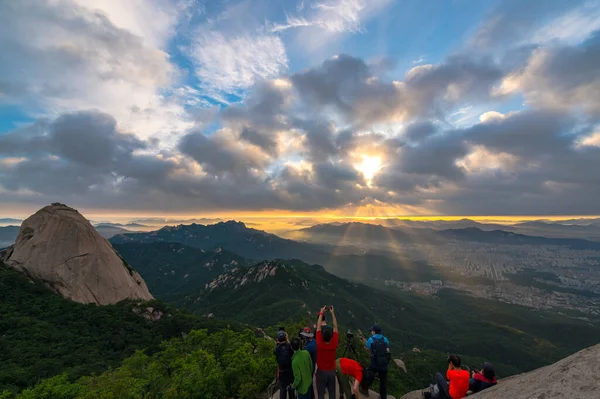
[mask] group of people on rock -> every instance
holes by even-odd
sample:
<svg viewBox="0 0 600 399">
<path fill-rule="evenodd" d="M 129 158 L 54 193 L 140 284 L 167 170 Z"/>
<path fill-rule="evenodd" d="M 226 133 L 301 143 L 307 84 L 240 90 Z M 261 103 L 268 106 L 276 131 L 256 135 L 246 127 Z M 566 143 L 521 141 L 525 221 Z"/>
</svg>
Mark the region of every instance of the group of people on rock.
<svg viewBox="0 0 600 399">
<path fill-rule="evenodd" d="M 475 393 L 498 384 L 493 366 L 490 363 L 484 362 L 480 370 L 470 372 L 462 366 L 461 358 L 457 355 L 453 354 L 448 356 L 448 368 L 445 378 L 439 371 L 435 377 L 435 384 L 432 384 L 429 391 L 423 393 L 424 399 L 461 399 L 467 396 L 467 392 Z"/>
<path fill-rule="evenodd" d="M 338 323 L 333 306 L 325 306 L 319 311 L 315 334 L 310 327 L 305 327 L 298 336 L 290 340 L 283 327 L 278 331 L 274 353 L 277 359 L 280 399 L 293 398 L 296 391 L 299 399 L 324 399 L 327 390 L 329 399 L 336 399 L 336 391 L 339 386 L 340 396 L 346 399 L 357 399 L 369 397 L 369 388 L 376 378 L 379 378 L 380 399 L 387 399 L 387 386 L 388 366 L 391 359 L 389 339 L 382 334 L 382 328 L 378 324 L 371 326 L 371 336 L 366 342 L 366 348 L 370 353 L 370 367 L 365 367 L 357 361 L 346 357 L 337 358 L 336 354 L 339 343 Z M 484 362 L 480 370 L 471 372 L 463 367 L 459 355 L 448 355 L 448 368 L 445 376 L 438 372 L 435 377 L 435 383 L 431 385 L 429 391 L 423 393 L 424 399 L 461 399 L 467 396 L 467 392 L 475 393 L 495 385 L 497 381 L 493 366 Z M 329 327 L 324 319 L 326 312 L 331 313 L 333 328 Z"/>
<path fill-rule="evenodd" d="M 284 329 L 280 329 L 276 338 L 277 343 L 274 351 L 278 364 L 278 375 L 280 387 L 280 399 L 293 398 L 296 390 L 299 399 L 324 399 L 327 390 L 329 399 L 337 399 L 336 392 L 339 386 L 340 396 L 350 399 L 368 398 L 368 391 L 375 378 L 379 377 L 381 399 L 387 399 L 387 382 L 388 364 L 390 360 L 389 340 L 383 335 L 380 326 L 374 325 L 371 329 L 371 336 L 366 343 L 366 347 L 370 352 L 370 364 L 368 368 L 361 365 L 358 361 L 345 357 L 337 358 L 336 354 L 339 343 L 339 334 L 337 320 L 333 306 L 323 306 L 319 312 L 315 334 L 310 327 L 306 327 L 300 332 L 299 337 L 290 340 Z M 333 323 L 333 328 L 327 325 L 324 319 L 326 312 L 330 312 Z M 316 395 L 313 386 L 316 385 Z M 312 384 L 314 377 L 316 384 Z"/>
</svg>

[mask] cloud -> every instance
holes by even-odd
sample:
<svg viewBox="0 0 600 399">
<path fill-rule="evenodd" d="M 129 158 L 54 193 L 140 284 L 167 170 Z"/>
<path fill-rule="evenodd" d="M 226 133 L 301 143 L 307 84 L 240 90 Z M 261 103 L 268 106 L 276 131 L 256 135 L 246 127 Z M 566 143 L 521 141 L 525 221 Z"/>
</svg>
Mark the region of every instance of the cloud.
<svg viewBox="0 0 600 399">
<path fill-rule="evenodd" d="M 274 35 L 245 33 L 239 35 L 225 36 L 222 32 L 201 30 L 197 34 L 191 49 L 191 56 L 195 64 L 195 71 L 203 87 L 211 93 L 233 93 L 240 94 L 241 90 L 249 88 L 259 81 L 269 78 L 273 78 L 287 70 L 288 60 L 284 45 L 280 38 Z"/>
<path fill-rule="evenodd" d="M 313 2 L 309 7 L 299 7 L 298 14 L 294 15 L 287 14 L 285 23 L 268 24 L 269 31 L 273 33 L 279 33 L 294 29 L 296 33 L 296 42 L 302 47 L 310 51 L 314 51 L 324 47 L 330 43 L 341 38 L 345 34 L 365 33 L 364 23 L 385 9 L 391 2 L 390 0 L 325 0 Z"/>
<path fill-rule="evenodd" d="M 192 132 L 185 136 L 180 143 L 179 150 L 184 154 L 189 156 L 199 163 L 206 172 L 215 175 L 227 174 L 236 179 L 246 178 L 252 175 L 256 175 L 262 173 L 269 162 L 270 157 L 262 151 L 254 149 L 241 143 L 234 135 L 234 133 L 228 130 L 222 130 L 212 135 L 208 136 L 200 132 Z"/>
<path fill-rule="evenodd" d="M 91 7 L 89 2 L 62 0 L 35 0 L 26 2 L 12 2 L 4 7 L 0 17 L 0 53 L 9 54 L 0 65 L 0 104 L 13 104 L 35 117 L 42 115 L 50 117 L 79 110 L 97 109 L 108 113 L 141 138 L 154 137 L 164 142 L 164 146 L 172 145 L 175 137 L 190 126 L 184 108 L 164 94 L 177 82 L 179 74 L 177 67 L 173 65 L 164 49 L 176 23 L 179 11 L 166 2 L 99 2 Z"/>
<path fill-rule="evenodd" d="M 468 101 L 485 101 L 490 98 L 493 85 L 503 77 L 503 72 L 490 58 L 478 59 L 467 56 L 454 56 L 437 65 L 426 65 L 414 67 L 407 73 L 404 81 L 387 82 L 377 77 L 363 60 L 343 54 L 325 61 L 321 66 L 291 76 L 292 83 L 306 104 L 313 104 L 315 109 L 337 112 L 347 122 L 359 125 L 369 125 L 380 122 L 401 122 L 422 116 L 444 118 L 447 112 Z"/>
<path fill-rule="evenodd" d="M 546 43 L 554 41 L 570 44 L 577 44 L 584 41 L 600 28 L 600 4 L 589 1 L 574 9 L 555 18 L 547 24 L 538 29 L 530 39 L 526 39 L 533 43 Z"/>
<path fill-rule="evenodd" d="M 510 92 L 523 91 L 529 104 L 539 107 L 548 107 L 565 110 L 576 108 L 595 116 L 600 115 L 600 33 L 596 33 L 593 37 L 577 46 L 559 45 L 541 48 L 534 51 L 523 70 L 505 78 L 503 84 L 504 89 Z"/>
<path fill-rule="evenodd" d="M 307 211 L 329 209 L 377 212 L 376 207 L 389 206 L 389 211 L 464 214 L 507 213 L 598 213 L 600 150 L 598 143 L 599 92 L 598 35 L 590 33 L 595 20 L 591 11 L 587 19 L 566 6 L 562 2 L 530 3 L 539 20 L 525 14 L 521 2 L 504 2 L 493 19 L 477 32 L 469 50 L 449 55 L 437 63 L 416 65 L 399 75 L 387 61 L 374 62 L 342 53 L 309 68 L 287 72 L 298 54 L 288 54 L 283 42 L 291 32 L 321 39 L 325 46 L 343 35 L 364 32 L 367 20 L 389 2 L 329 1 L 307 2 L 295 12 L 308 26 L 270 31 L 253 14 L 245 24 L 249 3 L 227 4 L 222 13 L 197 23 L 198 14 L 183 22 L 181 5 L 163 7 L 161 2 L 150 2 L 144 11 L 137 0 L 125 4 L 99 3 L 97 7 L 57 0 L 50 2 L 11 4 L 0 17 L 0 49 L 15 56 L 0 67 L 0 100 L 42 110 L 35 121 L 0 136 L 0 187 L 4 203 L 45 203 L 58 200 L 89 208 L 178 212 L 281 209 Z M 579 35 L 569 31 L 564 37 L 545 29 L 550 21 L 568 21 L 559 26 L 585 25 Z M 544 44 L 524 42 L 521 31 L 540 35 Z M 188 35 L 171 42 L 172 31 L 184 24 Z M 177 67 L 172 59 L 188 56 L 191 63 Z M 484 42 L 494 47 L 495 53 L 479 48 Z"/>
<path fill-rule="evenodd" d="M 499 3 L 498 7 L 491 11 L 488 16 L 480 25 L 475 33 L 470 39 L 470 45 L 482 51 L 497 50 L 507 46 L 511 46 L 517 43 L 522 44 L 529 42 L 541 43 L 559 37 L 553 27 L 557 27 L 559 22 L 563 20 L 562 27 L 570 14 L 577 13 L 580 7 L 588 7 L 586 0 L 573 0 L 569 1 L 555 0 L 531 0 L 527 1 L 513 0 L 508 0 Z M 566 29 L 560 35 L 568 35 Z M 569 29 L 569 33 L 574 32 Z"/>
</svg>

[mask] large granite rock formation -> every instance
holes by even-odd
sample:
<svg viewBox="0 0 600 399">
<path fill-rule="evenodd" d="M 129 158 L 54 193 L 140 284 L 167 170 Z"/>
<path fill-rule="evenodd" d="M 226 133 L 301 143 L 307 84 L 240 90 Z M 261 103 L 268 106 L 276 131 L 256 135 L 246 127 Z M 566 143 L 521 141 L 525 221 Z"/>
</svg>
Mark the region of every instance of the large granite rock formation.
<svg viewBox="0 0 600 399">
<path fill-rule="evenodd" d="M 574 354 L 553 364 L 530 372 L 502 379 L 496 386 L 467 397 L 469 398 L 478 399 L 529 399 L 533 398 L 540 399 L 562 398 L 577 399 L 583 399 L 600 398 L 600 344 L 599 344 Z M 422 399 L 421 391 L 415 391 L 405 395 L 400 399 Z"/>
<path fill-rule="evenodd" d="M 153 298 L 141 276 L 128 266 L 116 252 L 108 241 L 100 235 L 86 219 L 74 209 L 62 204 L 55 203 L 40 210 L 23 222 L 15 244 L 2 252 L 0 257 L 8 265 L 32 277 L 46 282 L 51 288 L 65 297 L 81 303 L 112 304 L 128 298 L 149 300 Z"/>
</svg>

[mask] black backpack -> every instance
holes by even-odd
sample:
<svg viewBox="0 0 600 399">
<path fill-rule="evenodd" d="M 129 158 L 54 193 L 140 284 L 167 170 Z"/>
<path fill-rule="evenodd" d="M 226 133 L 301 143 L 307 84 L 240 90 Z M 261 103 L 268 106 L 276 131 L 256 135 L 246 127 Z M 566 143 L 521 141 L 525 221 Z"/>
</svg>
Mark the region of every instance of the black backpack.
<svg viewBox="0 0 600 399">
<path fill-rule="evenodd" d="M 371 352 L 374 364 L 382 367 L 387 366 L 389 362 L 388 351 L 388 345 L 383 338 L 373 338 L 373 341 L 371 345 Z"/>
</svg>

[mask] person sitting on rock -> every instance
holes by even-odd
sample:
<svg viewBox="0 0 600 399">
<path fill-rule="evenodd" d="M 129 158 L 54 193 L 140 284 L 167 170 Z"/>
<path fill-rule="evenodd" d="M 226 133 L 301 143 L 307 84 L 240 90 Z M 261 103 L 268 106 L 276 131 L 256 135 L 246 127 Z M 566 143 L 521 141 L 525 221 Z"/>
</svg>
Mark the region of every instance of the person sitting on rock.
<svg viewBox="0 0 600 399">
<path fill-rule="evenodd" d="M 469 387 L 469 371 L 461 369 L 461 360 L 459 356 L 453 354 L 448 356 L 448 369 L 446 375 L 448 382 L 440 372 L 436 373 L 435 380 L 435 384 L 438 388 L 433 392 L 424 392 L 422 396 L 426 399 L 461 399 L 467 396 L 467 394 Z"/>
<path fill-rule="evenodd" d="M 368 390 L 374 378 L 374 373 L 369 371 L 357 361 L 349 358 L 338 358 L 336 361 L 336 374 L 341 393 L 345 399 L 357 399 L 361 398 L 361 393 L 366 399 L 369 395 Z M 354 381 L 351 385 L 348 377 L 352 377 Z"/>
<path fill-rule="evenodd" d="M 474 371 L 471 378 L 469 382 L 469 389 L 474 393 L 475 393 L 493 386 L 497 384 L 497 381 L 494 369 L 491 363 L 484 362 L 480 371 Z"/>
</svg>

